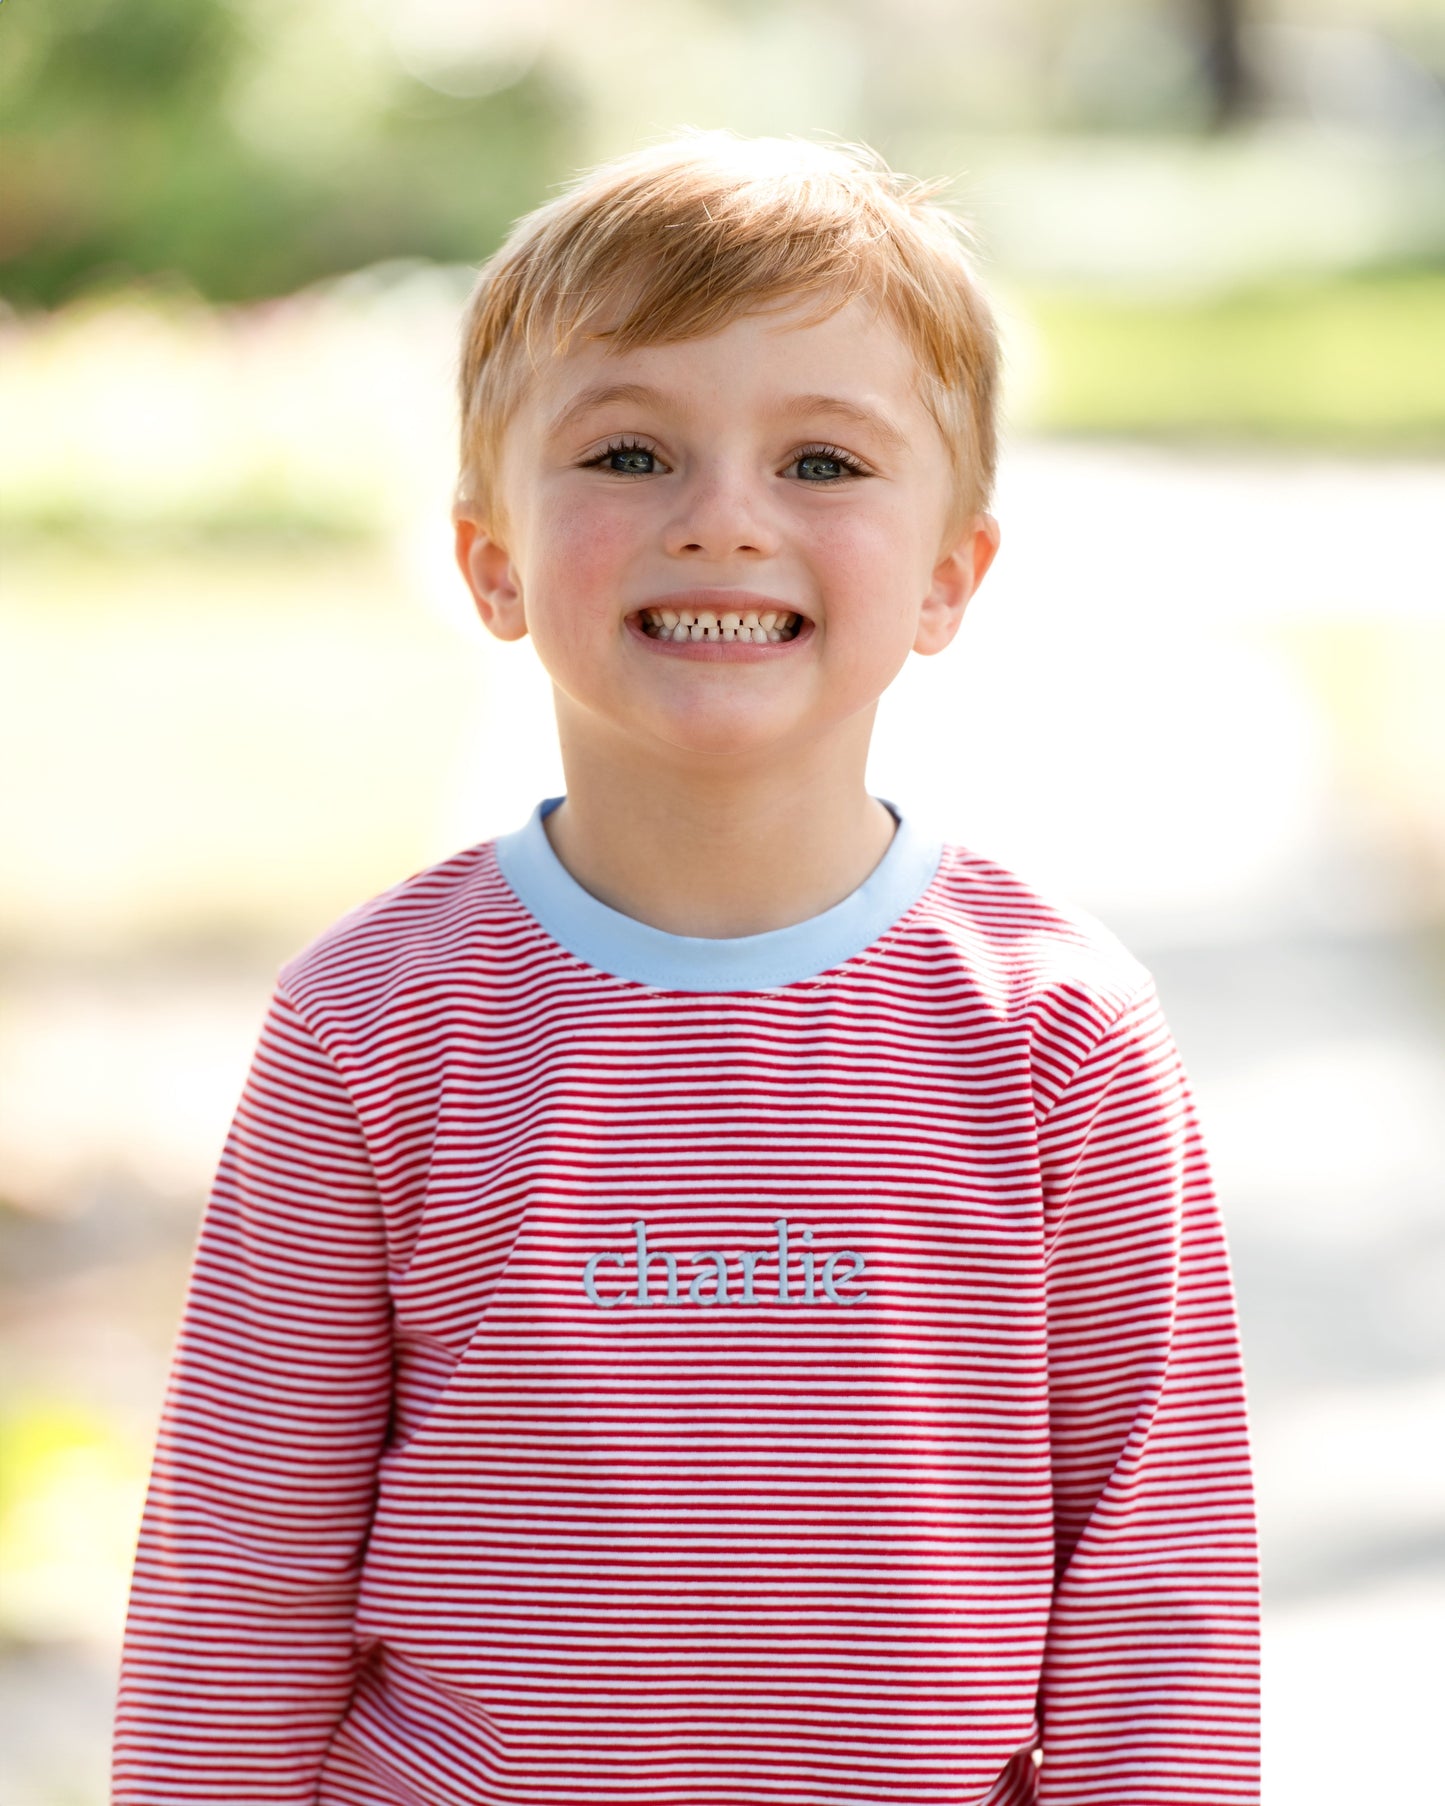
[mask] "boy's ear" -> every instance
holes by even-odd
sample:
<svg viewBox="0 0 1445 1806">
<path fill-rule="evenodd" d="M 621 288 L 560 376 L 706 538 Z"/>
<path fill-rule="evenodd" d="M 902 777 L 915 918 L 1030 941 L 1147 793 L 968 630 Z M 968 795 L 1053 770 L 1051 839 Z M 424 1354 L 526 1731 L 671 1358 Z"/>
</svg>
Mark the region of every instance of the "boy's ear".
<svg viewBox="0 0 1445 1806">
<path fill-rule="evenodd" d="M 955 546 L 936 564 L 929 592 L 922 604 L 913 650 L 928 655 L 944 650 L 959 629 L 966 606 L 992 564 L 1000 542 L 999 524 L 991 514 L 981 513 L 973 517 Z"/>
<path fill-rule="evenodd" d="M 485 522 L 460 509 L 454 511 L 455 557 L 482 620 L 495 637 L 509 641 L 522 638 L 527 631 L 519 577 L 504 545 L 492 536 Z"/>
</svg>

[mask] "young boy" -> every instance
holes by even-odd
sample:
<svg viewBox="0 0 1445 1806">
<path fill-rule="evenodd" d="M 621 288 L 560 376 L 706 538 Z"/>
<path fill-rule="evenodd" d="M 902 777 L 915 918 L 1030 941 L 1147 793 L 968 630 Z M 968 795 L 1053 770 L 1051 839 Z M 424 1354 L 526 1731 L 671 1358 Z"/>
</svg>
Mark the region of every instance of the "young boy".
<svg viewBox="0 0 1445 1806">
<path fill-rule="evenodd" d="M 504 641 L 530 634 L 553 683 L 566 786 L 518 828 L 424 870 L 344 918 L 283 967 L 203 1223 L 139 1538 L 116 1719 L 114 1800 L 393 1806 L 1184 1806 L 1257 1801 L 1257 1556 L 1243 1384 L 1228 1257 L 1190 1090 L 1148 972 L 1101 924 L 864 789 L 876 701 L 909 655 L 947 648 L 994 554 L 996 337 L 958 228 L 940 206 L 862 151 L 691 133 L 599 169 L 521 223 L 483 272 L 465 323 L 457 556 L 486 627 Z"/>
</svg>

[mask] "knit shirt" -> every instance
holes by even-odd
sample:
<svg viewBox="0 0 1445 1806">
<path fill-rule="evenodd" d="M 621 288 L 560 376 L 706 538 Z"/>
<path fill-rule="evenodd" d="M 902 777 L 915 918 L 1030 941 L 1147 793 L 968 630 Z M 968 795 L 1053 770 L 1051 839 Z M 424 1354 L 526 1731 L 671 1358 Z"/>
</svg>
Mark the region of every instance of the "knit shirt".
<svg viewBox="0 0 1445 1806">
<path fill-rule="evenodd" d="M 1149 971 L 1097 920 L 882 800 L 899 824 L 879 865 L 838 905 L 794 926 L 728 940 L 672 935 L 609 908 L 569 876 L 542 826 L 552 796 L 520 827 L 427 868 L 353 911 L 281 966 L 200 1228 L 139 1531 L 115 1716 L 114 1806 L 579 1806 L 1252 1806 L 1258 1799 L 1258 1565 L 1244 1386 L 1230 1262 L 1193 1098 Z"/>
</svg>

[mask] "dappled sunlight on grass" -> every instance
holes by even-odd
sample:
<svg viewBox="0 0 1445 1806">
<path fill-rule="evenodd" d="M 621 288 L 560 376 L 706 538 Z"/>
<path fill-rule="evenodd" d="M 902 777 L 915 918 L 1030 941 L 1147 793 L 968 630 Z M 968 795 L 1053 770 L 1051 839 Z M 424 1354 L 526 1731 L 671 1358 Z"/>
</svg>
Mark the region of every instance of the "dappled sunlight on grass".
<svg viewBox="0 0 1445 1806">
<path fill-rule="evenodd" d="M 0 1636 L 73 1638 L 111 1648 L 122 1630 L 129 1578 L 149 1467 L 149 1453 L 136 1443 L 133 1432 L 120 1428 L 75 1397 L 32 1394 L 0 1408 L 0 1569 L 7 1578 L 0 1596 Z"/>
</svg>

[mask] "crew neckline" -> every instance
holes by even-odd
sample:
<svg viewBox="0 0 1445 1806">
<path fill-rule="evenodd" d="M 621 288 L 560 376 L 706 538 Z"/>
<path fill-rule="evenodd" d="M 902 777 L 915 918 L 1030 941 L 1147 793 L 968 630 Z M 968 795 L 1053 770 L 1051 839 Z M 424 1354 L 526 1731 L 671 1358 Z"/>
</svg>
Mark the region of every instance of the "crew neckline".
<svg viewBox="0 0 1445 1806">
<path fill-rule="evenodd" d="M 565 800 L 565 794 L 541 799 L 523 826 L 493 840 L 496 864 L 521 903 L 559 944 L 587 964 L 613 976 L 650 987 L 699 992 L 750 991 L 788 985 L 827 972 L 866 950 L 913 906 L 931 885 L 944 852 L 943 840 L 911 819 L 893 801 L 878 797 L 899 825 L 877 866 L 853 892 L 822 913 L 783 928 L 741 937 L 697 937 L 671 934 L 610 907 L 582 887 L 557 857 L 543 825 L 544 817 Z"/>
</svg>

